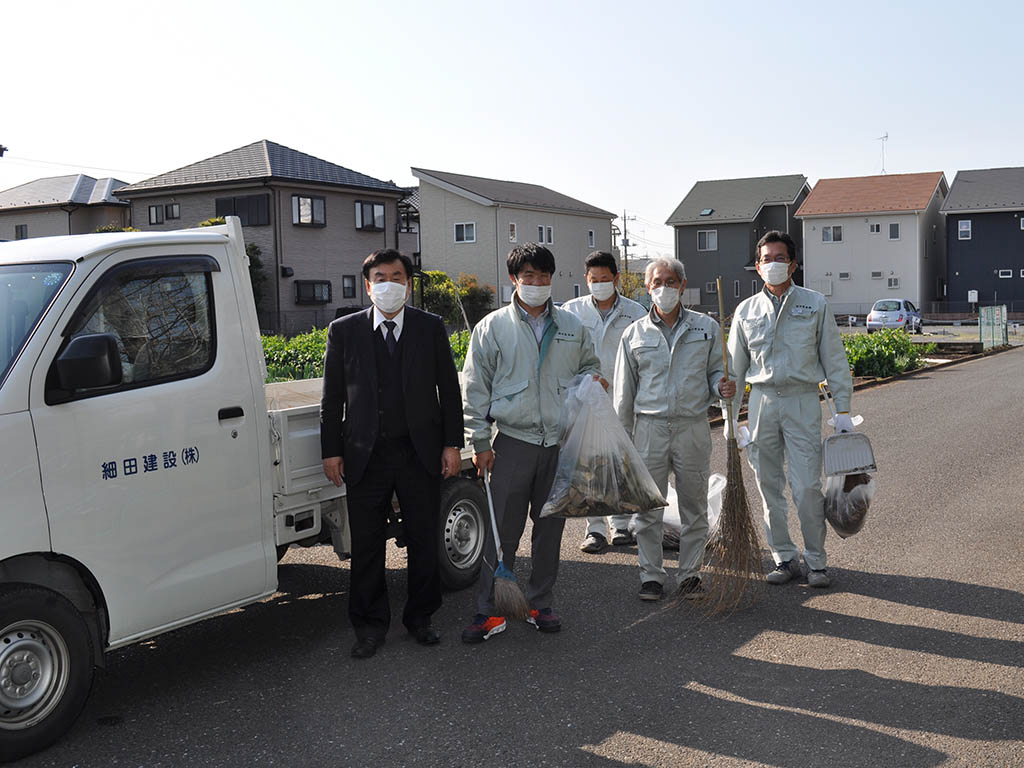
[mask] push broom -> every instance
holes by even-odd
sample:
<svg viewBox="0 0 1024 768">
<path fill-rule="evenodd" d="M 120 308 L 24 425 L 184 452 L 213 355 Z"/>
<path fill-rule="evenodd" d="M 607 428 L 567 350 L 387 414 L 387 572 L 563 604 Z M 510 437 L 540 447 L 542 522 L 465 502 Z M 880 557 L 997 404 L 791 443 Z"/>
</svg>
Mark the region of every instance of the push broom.
<svg viewBox="0 0 1024 768">
<path fill-rule="evenodd" d="M 729 613 L 739 607 L 751 583 L 762 578 L 760 543 L 756 526 L 751 516 L 746 492 L 743 481 L 741 461 L 733 414 L 733 398 L 727 398 L 726 405 L 730 436 L 727 440 L 727 480 L 724 492 L 719 526 L 720 534 L 711 548 L 711 557 L 717 567 L 718 572 L 712 581 L 707 597 L 701 603 L 707 615 Z M 717 282 L 720 321 L 724 327 L 724 304 L 722 294 L 722 280 L 719 275 Z M 722 352 L 725 378 L 729 376 L 729 363 L 724 329 L 722 335 Z"/>
<path fill-rule="evenodd" d="M 513 619 L 527 619 L 530 614 L 529 605 L 518 584 L 515 574 L 505 566 L 495 514 L 489 479 L 491 471 L 487 470 L 484 475 L 484 481 L 489 509 L 489 513 L 496 550 L 497 562 L 494 572 L 493 587 L 495 611 L 498 615 Z"/>
</svg>

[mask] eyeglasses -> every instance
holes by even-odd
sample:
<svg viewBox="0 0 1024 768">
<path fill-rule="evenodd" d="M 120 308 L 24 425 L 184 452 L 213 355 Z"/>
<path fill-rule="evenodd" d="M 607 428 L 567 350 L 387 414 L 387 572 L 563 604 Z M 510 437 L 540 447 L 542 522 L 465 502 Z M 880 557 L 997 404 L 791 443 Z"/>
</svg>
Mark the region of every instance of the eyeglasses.
<svg viewBox="0 0 1024 768">
<path fill-rule="evenodd" d="M 786 263 L 790 262 L 790 258 L 785 255 L 778 255 L 774 257 L 760 258 L 758 261 L 763 264 L 776 263 Z"/>
</svg>

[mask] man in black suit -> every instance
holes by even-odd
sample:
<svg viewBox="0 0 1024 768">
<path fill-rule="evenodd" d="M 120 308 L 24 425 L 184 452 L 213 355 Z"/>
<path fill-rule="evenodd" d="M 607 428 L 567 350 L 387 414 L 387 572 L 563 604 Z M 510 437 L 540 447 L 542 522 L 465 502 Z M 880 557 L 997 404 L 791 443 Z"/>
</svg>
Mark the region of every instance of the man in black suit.
<svg viewBox="0 0 1024 768">
<path fill-rule="evenodd" d="M 387 249 L 373 252 L 362 264 L 365 288 L 374 305 L 365 311 L 334 320 L 329 327 L 325 356 L 321 416 L 321 440 L 324 474 L 336 485 L 347 484 L 347 504 L 352 543 L 349 613 L 357 638 L 351 656 L 369 659 L 383 642 L 391 620 L 385 575 L 386 520 L 393 493 L 398 494 L 408 555 L 408 595 L 402 622 L 419 644 L 436 645 L 441 638 L 431 625 L 431 615 L 442 605 L 438 558 L 438 536 L 441 479 L 455 476 L 460 469 L 463 426 L 461 391 L 445 328 L 438 316 L 404 305 L 411 292 L 412 262 L 397 250 Z"/>
</svg>

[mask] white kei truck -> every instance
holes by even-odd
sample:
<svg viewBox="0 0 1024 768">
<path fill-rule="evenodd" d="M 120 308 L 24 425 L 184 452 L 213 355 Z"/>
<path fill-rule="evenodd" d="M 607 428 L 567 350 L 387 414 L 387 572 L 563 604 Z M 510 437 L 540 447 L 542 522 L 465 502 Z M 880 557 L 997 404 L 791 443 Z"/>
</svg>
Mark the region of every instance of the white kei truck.
<svg viewBox="0 0 1024 768">
<path fill-rule="evenodd" d="M 350 552 L 344 489 L 332 485 L 322 473 L 319 437 L 319 379 L 265 385 L 266 369 L 240 221 L 228 216 L 225 225 L 169 232 L 119 233 L 40 238 L 0 244 L 0 759 L 0 763 L 40 750 L 60 737 L 80 714 L 105 653 L 274 594 L 279 561 L 290 545 L 331 544 L 342 559 Z M 438 540 L 443 582 L 448 589 L 464 588 L 476 579 L 481 561 L 487 505 L 466 450 L 461 475 L 443 483 Z M 389 531 L 401 542 L 401 513 L 394 504 Z"/>
</svg>

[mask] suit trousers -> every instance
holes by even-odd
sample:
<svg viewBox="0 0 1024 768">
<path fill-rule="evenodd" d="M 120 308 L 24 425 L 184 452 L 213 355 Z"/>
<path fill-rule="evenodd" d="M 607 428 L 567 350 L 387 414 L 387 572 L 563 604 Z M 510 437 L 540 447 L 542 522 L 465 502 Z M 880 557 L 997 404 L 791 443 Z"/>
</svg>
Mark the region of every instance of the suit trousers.
<svg viewBox="0 0 1024 768">
<path fill-rule="evenodd" d="M 499 433 L 493 443 L 495 461 L 490 480 L 495 515 L 503 552 L 503 562 L 510 571 L 514 568 L 517 549 L 529 515 L 533 523 L 531 542 L 531 572 L 525 595 L 532 609 L 551 608 L 553 588 L 557 577 L 564 518 L 551 517 L 541 518 L 540 512 L 550 492 L 557 466 L 559 449 L 557 445 L 546 447 L 531 444 Z M 493 593 L 496 552 L 490 525 L 486 528 L 485 555 L 478 586 L 478 613 L 495 616 Z"/>
<path fill-rule="evenodd" d="M 384 637 L 389 627 L 391 617 L 385 570 L 387 520 L 393 494 L 397 494 L 402 516 L 408 560 L 407 571 L 407 600 L 403 614 L 403 623 L 410 631 L 430 623 L 431 615 L 441 606 L 441 589 L 438 559 L 438 539 L 440 492 L 440 478 L 427 473 L 408 438 L 377 439 L 365 473 L 361 480 L 347 489 L 347 501 L 352 543 L 349 616 L 357 637 Z"/>
</svg>

